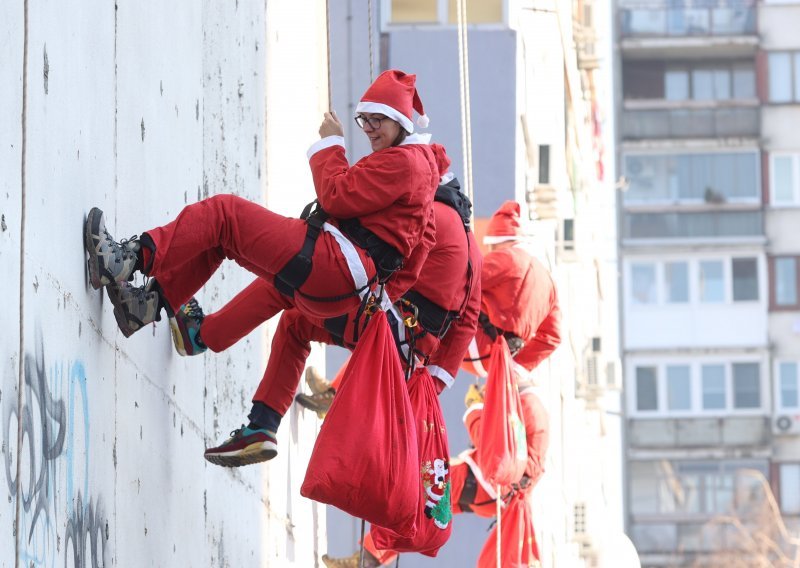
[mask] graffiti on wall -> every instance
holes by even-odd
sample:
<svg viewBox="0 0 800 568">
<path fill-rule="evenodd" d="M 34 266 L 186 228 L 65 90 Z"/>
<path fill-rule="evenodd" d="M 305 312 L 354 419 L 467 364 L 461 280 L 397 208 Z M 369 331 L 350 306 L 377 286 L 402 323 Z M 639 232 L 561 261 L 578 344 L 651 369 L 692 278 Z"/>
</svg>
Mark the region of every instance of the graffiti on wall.
<svg viewBox="0 0 800 568">
<path fill-rule="evenodd" d="M 101 497 L 91 497 L 89 482 L 89 416 L 86 375 L 82 362 L 47 364 L 41 332 L 37 325 L 36 354 L 25 353 L 24 366 L 23 405 L 18 409 L 15 400 L 4 400 L 3 433 L 5 474 L 11 500 L 19 499 L 19 559 L 24 565 L 92 567 L 106 566 L 106 544 L 108 537 L 108 526 Z M 17 448 L 17 438 L 20 431 L 22 443 Z"/>
</svg>

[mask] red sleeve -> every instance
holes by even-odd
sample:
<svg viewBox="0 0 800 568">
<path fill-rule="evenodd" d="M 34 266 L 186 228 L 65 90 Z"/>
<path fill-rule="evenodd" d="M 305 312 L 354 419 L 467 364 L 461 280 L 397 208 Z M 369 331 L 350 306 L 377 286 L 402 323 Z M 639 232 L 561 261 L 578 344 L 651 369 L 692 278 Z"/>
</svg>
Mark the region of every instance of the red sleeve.
<svg viewBox="0 0 800 568">
<path fill-rule="evenodd" d="M 357 217 L 385 209 L 394 203 L 404 192 L 404 180 L 410 179 L 415 174 L 407 153 L 396 148 L 391 148 L 368 155 L 353 166 L 349 166 L 343 146 L 335 145 L 316 152 L 309 160 L 318 200 L 323 209 L 333 217 L 347 219 Z"/>
<path fill-rule="evenodd" d="M 538 397 L 531 392 L 526 392 L 521 395 L 522 409 L 526 432 L 528 451 L 528 463 L 525 474 L 530 477 L 533 484 L 537 483 L 544 472 L 545 457 L 549 444 L 549 415 Z"/>
<path fill-rule="evenodd" d="M 386 292 L 392 302 L 396 301 L 415 284 L 417 280 L 430 251 L 435 246 L 436 232 L 435 220 L 433 208 L 431 208 L 429 214 L 420 242 L 412 251 L 409 257 L 405 262 L 402 269 L 396 273 L 386 284 Z"/>
<path fill-rule="evenodd" d="M 430 367 L 435 366 L 441 368 L 453 378 L 455 377 L 467 351 L 470 342 L 476 333 L 478 320 L 481 304 L 481 284 L 482 256 L 472 233 L 470 233 L 470 257 L 473 273 L 471 289 L 464 310 L 459 319 L 455 321 L 430 359 L 428 365 Z"/>
<path fill-rule="evenodd" d="M 480 438 L 481 428 L 481 422 L 483 410 L 483 404 L 474 404 L 468 408 L 463 418 L 463 421 L 467 430 L 472 446 L 477 448 L 477 443 Z"/>
<path fill-rule="evenodd" d="M 550 355 L 561 343 L 560 323 L 561 319 L 561 313 L 555 288 L 553 288 L 551 299 L 551 307 L 549 312 L 537 329 L 534 337 L 527 342 L 514 358 L 515 362 L 530 371 L 535 368 Z"/>
</svg>

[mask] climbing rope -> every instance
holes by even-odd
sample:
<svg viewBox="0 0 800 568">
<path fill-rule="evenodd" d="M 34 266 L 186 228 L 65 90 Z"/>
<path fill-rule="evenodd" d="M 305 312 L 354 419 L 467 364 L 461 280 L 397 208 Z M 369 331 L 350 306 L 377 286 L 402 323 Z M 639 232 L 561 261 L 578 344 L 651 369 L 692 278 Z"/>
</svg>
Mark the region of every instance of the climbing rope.
<svg viewBox="0 0 800 568">
<path fill-rule="evenodd" d="M 329 0 L 326 0 L 325 6 L 326 28 L 326 45 L 327 49 L 326 51 L 327 63 L 326 61 L 327 69 L 327 94 L 328 110 L 333 113 L 332 96 L 332 84 L 331 61 L 331 33 Z"/>
<path fill-rule="evenodd" d="M 470 109 L 470 88 L 467 31 L 466 0 L 457 0 L 457 16 L 459 59 L 459 70 L 462 128 L 462 150 L 464 158 L 464 172 L 466 183 L 466 192 L 471 202 L 475 203 L 474 196 L 472 170 L 471 118 Z M 474 207 L 471 217 L 474 222 Z"/>
<path fill-rule="evenodd" d="M 368 33 L 369 55 L 370 84 L 373 82 L 375 77 L 374 72 L 373 43 L 373 0 L 367 0 L 368 6 Z"/>
</svg>

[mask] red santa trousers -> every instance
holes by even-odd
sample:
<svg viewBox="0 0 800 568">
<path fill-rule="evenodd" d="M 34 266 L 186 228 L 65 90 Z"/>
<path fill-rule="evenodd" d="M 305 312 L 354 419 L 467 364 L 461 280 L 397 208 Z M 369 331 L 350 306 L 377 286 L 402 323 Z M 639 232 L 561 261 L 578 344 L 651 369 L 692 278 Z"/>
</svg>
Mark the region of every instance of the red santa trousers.
<svg viewBox="0 0 800 568">
<path fill-rule="evenodd" d="M 286 218 L 250 201 L 231 195 L 218 195 L 185 207 L 175 220 L 165 226 L 146 231 L 157 248 L 149 274 L 158 280 L 165 298 L 174 310 L 187 301 L 204 285 L 225 258 L 231 259 L 271 284 L 275 276 L 301 248 L 306 234 L 306 223 L 300 219 Z M 321 297 L 334 297 L 354 292 L 356 286 L 351 270 L 357 261 L 370 279 L 375 275 L 374 265 L 364 250 L 350 246 L 351 254 L 348 260 L 334 231 L 321 231 L 314 250 L 312 271 L 300 290 L 305 294 Z M 310 317 L 326 318 L 342 314 L 357 308 L 360 300 L 357 296 L 330 302 L 311 300 L 297 293 L 293 299 L 283 295 L 273 286 L 263 290 L 266 314 L 270 317 L 281 310 L 295 306 Z"/>
</svg>

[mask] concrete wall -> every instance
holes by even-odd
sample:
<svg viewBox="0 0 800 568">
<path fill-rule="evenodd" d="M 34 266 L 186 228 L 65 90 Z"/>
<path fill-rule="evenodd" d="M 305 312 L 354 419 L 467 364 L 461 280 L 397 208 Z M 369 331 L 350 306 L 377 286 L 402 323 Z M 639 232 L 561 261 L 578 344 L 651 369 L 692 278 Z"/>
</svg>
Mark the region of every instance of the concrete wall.
<svg viewBox="0 0 800 568">
<path fill-rule="evenodd" d="M 323 1 L 271 2 L 103 2 L 87 0 L 65 3 L 22 0 L 0 3 L 0 290 L 4 300 L 0 315 L 0 407 L 1 425 L 0 566 L 311 566 L 325 546 L 325 509 L 299 496 L 299 488 L 318 424 L 315 417 L 290 410 L 279 433 L 280 456 L 268 464 L 233 471 L 207 464 L 201 454 L 244 421 L 267 354 L 267 331 L 261 329 L 224 354 L 182 359 L 174 353 L 165 321 L 126 339 L 118 332 L 107 297 L 88 286 L 80 231 L 87 210 L 95 205 L 104 209 L 111 232 L 120 239 L 169 221 L 185 205 L 214 194 L 228 192 L 272 205 L 279 212 L 296 214 L 313 193 L 305 157 L 326 104 L 325 11 Z M 231 262 L 198 295 L 207 311 L 217 308 L 253 278 Z"/>
</svg>

